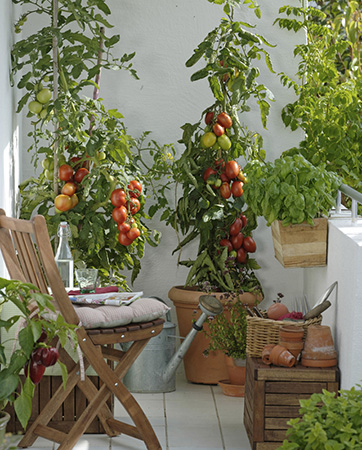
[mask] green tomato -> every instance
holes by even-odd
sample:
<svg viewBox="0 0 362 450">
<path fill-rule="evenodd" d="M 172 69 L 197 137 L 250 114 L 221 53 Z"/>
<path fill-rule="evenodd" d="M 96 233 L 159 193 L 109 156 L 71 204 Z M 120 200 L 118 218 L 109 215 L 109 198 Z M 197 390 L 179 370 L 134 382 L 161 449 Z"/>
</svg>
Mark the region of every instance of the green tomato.
<svg viewBox="0 0 362 450">
<path fill-rule="evenodd" d="M 222 150 L 226 151 L 230 149 L 232 144 L 229 138 L 229 137 L 224 134 L 219 137 L 218 137 L 217 141 L 220 146 Z"/>
<path fill-rule="evenodd" d="M 28 105 L 28 110 L 34 114 L 39 114 L 41 112 L 42 108 L 42 104 L 37 101 L 31 101 Z"/>
<path fill-rule="evenodd" d="M 234 250 L 232 250 L 229 254 L 228 256 L 231 258 L 236 258 L 237 256 L 237 252 Z"/>
<path fill-rule="evenodd" d="M 44 82 L 49 82 L 50 78 L 49 80 L 49 76 L 45 76 L 43 79 Z"/>
<path fill-rule="evenodd" d="M 215 144 L 217 139 L 216 135 L 212 132 L 206 132 L 201 138 L 201 145 L 203 148 L 207 148 L 211 147 Z"/>
<path fill-rule="evenodd" d="M 41 164 L 44 170 L 45 169 L 49 169 L 50 162 L 48 158 L 45 158 L 41 163 Z"/>
<path fill-rule="evenodd" d="M 54 176 L 54 171 L 47 169 L 44 172 L 45 178 L 50 181 L 53 180 Z"/>
<path fill-rule="evenodd" d="M 49 101 L 52 97 L 52 93 L 48 88 L 44 88 L 46 89 L 42 89 L 37 95 L 36 98 L 40 103 L 45 104 L 49 102 Z"/>
<path fill-rule="evenodd" d="M 98 160 L 100 161 L 105 159 L 106 157 L 106 153 L 103 151 L 99 151 L 97 157 L 98 155 Z"/>
</svg>

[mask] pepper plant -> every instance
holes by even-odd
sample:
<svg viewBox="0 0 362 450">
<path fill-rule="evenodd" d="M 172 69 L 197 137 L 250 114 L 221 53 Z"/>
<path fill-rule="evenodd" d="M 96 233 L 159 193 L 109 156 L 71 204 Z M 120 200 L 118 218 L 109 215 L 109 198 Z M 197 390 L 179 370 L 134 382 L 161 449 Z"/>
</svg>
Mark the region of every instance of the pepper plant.
<svg viewBox="0 0 362 450">
<path fill-rule="evenodd" d="M 265 156 L 261 136 L 247 128 L 240 120 L 249 111 L 251 102 L 258 104 L 263 125 L 266 126 L 272 94 L 258 79 L 259 70 L 254 63 L 264 57 L 269 70 L 273 71 L 269 55 L 265 48 L 271 45 L 261 35 L 254 33 L 252 25 L 235 20 L 236 6 L 252 7 L 259 18 L 260 10 L 255 2 L 208 0 L 216 4 L 223 4 L 223 10 L 226 16 L 216 28 L 209 32 L 186 63 L 187 68 L 204 62 L 204 66 L 192 74 L 191 81 L 207 80 L 216 102 L 200 111 L 200 119 L 196 124 L 187 123 L 182 126 L 182 137 L 178 142 L 184 147 L 181 155 L 177 157 L 173 151 L 168 158 L 160 158 L 158 153 L 153 153 L 154 165 L 146 168 L 156 179 L 161 173 L 175 183 L 175 205 L 167 201 L 168 190 L 156 191 L 158 202 L 150 210 L 151 216 L 161 207 L 163 211 L 161 218 L 174 228 L 178 237 L 178 244 L 174 252 L 179 251 L 179 263 L 190 269 L 185 285 L 236 293 L 261 289 L 254 272 L 259 266 L 250 256 L 257 248 L 252 236 L 256 221 L 248 219 L 243 196 L 243 186 L 248 175 L 243 172 L 240 159 L 256 158 L 262 160 Z M 199 243 L 195 259 L 182 260 L 181 252 L 184 247 L 194 241 Z M 140 151 L 140 161 L 145 159 Z"/>
<path fill-rule="evenodd" d="M 8 318 L 0 320 L 0 328 L 2 341 L 0 345 L 0 361 L 1 365 L 0 376 L 0 409 L 4 409 L 8 403 L 12 404 L 21 424 L 25 428 L 30 417 L 32 408 L 32 398 L 34 394 L 35 385 L 39 382 L 44 372 L 45 368 L 41 361 L 34 361 L 35 355 L 41 351 L 47 351 L 47 361 L 43 361 L 45 365 L 52 365 L 56 363 L 60 366 L 64 385 L 67 380 L 67 370 L 65 365 L 59 361 L 49 359 L 49 351 L 57 355 L 57 350 L 49 345 L 56 336 L 63 348 L 68 342 L 69 337 L 76 347 L 77 341 L 76 326 L 67 324 L 60 314 L 55 314 L 51 296 L 40 293 L 37 287 L 29 283 L 25 283 L 15 280 L 7 280 L 0 277 L 0 305 L 1 309 L 5 304 L 11 303 L 18 308 L 17 312 Z M 12 353 L 8 355 L 5 350 L 7 339 L 7 332 L 14 325 L 20 327 L 16 340 L 16 344 Z M 21 372 L 25 366 L 27 375 L 24 379 L 20 377 Z M 32 313 L 35 304 L 38 312 Z"/>
<path fill-rule="evenodd" d="M 128 289 L 122 270 L 132 269 L 132 283 L 139 272 L 146 242 L 156 246 L 160 238 L 157 232 L 152 232 L 145 223 L 145 178 L 133 160 L 133 151 L 140 143 L 129 135 L 122 121 L 123 115 L 116 109 L 106 110 L 99 95 L 101 69 L 127 70 L 137 79 L 137 74 L 132 65 L 133 53 L 116 58 L 112 54 L 112 49 L 119 41 L 119 35 L 107 36 L 105 29 L 112 28 L 107 19 L 111 12 L 105 0 L 12 0 L 16 4 L 22 5 L 24 11 L 15 26 L 15 31 L 20 32 L 32 18 L 41 16 L 46 25 L 32 34 L 27 35 L 14 44 L 12 51 L 13 79 L 21 75 L 17 85 L 23 94 L 18 106 L 18 112 L 27 107 L 32 129 L 28 135 L 32 141 L 28 149 L 32 154 L 34 169 L 41 163 L 43 170 L 38 177 L 34 176 L 20 184 L 21 204 L 21 217 L 26 218 L 36 212 L 45 215 L 50 235 L 55 238 L 59 222 L 68 221 L 72 234 L 72 244 L 76 265 L 81 261 L 85 266 L 98 268 L 102 282 L 109 283 L 109 279 Z M 129 228 L 137 228 L 133 235 L 141 234 L 133 240 L 125 239 L 126 232 L 118 229 L 120 223 Z M 125 193 L 114 202 L 110 196 L 116 188 Z M 132 186 L 132 179 L 138 182 L 136 191 Z M 115 208 L 123 210 L 114 213 Z"/>
</svg>

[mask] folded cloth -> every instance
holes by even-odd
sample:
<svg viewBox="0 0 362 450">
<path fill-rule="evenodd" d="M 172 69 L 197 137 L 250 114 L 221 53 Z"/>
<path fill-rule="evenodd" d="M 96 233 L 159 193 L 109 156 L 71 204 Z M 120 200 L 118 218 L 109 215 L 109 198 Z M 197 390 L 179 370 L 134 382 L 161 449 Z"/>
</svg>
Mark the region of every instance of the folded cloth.
<svg viewBox="0 0 362 450">
<path fill-rule="evenodd" d="M 100 294 L 104 293 L 117 292 L 119 291 L 119 288 L 116 286 L 109 286 L 105 287 L 95 288 L 95 294 Z M 72 291 L 68 291 L 68 295 L 79 295 L 81 294 L 80 290 L 70 290 Z M 89 295 L 93 295 L 91 294 L 86 294 Z"/>
</svg>

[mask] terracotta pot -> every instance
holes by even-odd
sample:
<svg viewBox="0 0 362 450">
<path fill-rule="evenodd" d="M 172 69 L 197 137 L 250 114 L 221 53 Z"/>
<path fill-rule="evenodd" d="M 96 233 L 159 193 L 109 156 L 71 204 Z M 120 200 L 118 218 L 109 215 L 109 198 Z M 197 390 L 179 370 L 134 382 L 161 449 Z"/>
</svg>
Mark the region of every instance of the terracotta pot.
<svg viewBox="0 0 362 450">
<path fill-rule="evenodd" d="M 285 342 L 285 341 L 289 342 L 294 341 L 299 342 L 297 341 L 301 342 L 304 336 L 304 329 L 299 326 L 290 325 L 286 326 L 282 326 L 279 331 L 280 340 Z"/>
<path fill-rule="evenodd" d="M 221 351 L 211 352 L 207 358 L 203 354 L 204 350 L 209 346 L 209 341 L 201 331 L 196 336 L 191 345 L 184 358 L 184 364 L 186 377 L 188 381 L 196 383 L 211 384 L 216 384 L 221 380 L 228 379 L 228 375 L 225 364 L 224 355 Z M 185 337 L 191 329 L 193 321 L 199 317 L 202 312 L 198 308 L 199 297 L 205 293 L 192 288 L 187 288 L 180 286 L 172 287 L 168 294 L 169 298 L 175 305 L 180 336 Z M 242 302 L 252 306 L 257 302 L 262 301 L 262 296 L 257 297 L 249 292 L 239 296 Z M 220 299 L 223 293 L 211 293 Z M 202 325 L 207 329 L 207 324 Z M 221 300 L 223 304 L 226 300 Z"/>
<path fill-rule="evenodd" d="M 235 359 L 224 354 L 224 357 L 228 374 L 228 379 L 231 385 L 245 385 L 246 359 Z"/>
<path fill-rule="evenodd" d="M 273 365 L 275 365 L 287 367 L 292 367 L 295 363 L 295 357 L 284 347 L 280 345 L 275 345 L 270 354 L 270 360 Z"/>
<path fill-rule="evenodd" d="M 271 359 L 270 361 L 270 356 L 272 349 L 276 346 L 273 344 L 268 344 L 263 348 L 262 355 L 262 360 L 264 364 L 268 364 L 268 365 L 272 364 Z"/>
<path fill-rule="evenodd" d="M 280 341 L 279 344 L 280 345 L 284 347 L 291 353 L 292 353 L 296 360 L 295 364 L 296 363 L 301 352 L 303 348 L 304 344 L 303 342 L 284 341 Z"/>
<path fill-rule="evenodd" d="M 332 335 L 330 327 L 325 325 L 313 325 L 308 327 L 301 363 L 303 366 L 318 367 L 331 367 L 337 365 L 337 353 L 335 349 Z"/>
</svg>

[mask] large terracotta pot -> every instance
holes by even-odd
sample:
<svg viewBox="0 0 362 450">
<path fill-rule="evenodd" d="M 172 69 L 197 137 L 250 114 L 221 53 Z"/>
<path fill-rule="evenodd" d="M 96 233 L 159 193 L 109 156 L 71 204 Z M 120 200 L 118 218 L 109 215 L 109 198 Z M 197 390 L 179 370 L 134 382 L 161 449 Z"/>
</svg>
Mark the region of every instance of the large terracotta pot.
<svg viewBox="0 0 362 450">
<path fill-rule="evenodd" d="M 221 351 L 211 352 L 206 358 L 203 354 L 204 350 L 209 347 L 209 341 L 201 331 L 196 336 L 191 345 L 184 358 L 184 365 L 187 380 L 194 383 L 211 384 L 216 384 L 221 380 L 228 379 L 228 374 L 225 366 L 224 355 Z M 191 329 L 193 321 L 197 320 L 201 313 L 200 309 L 198 309 L 199 297 L 206 293 L 190 288 L 186 288 L 182 286 L 175 286 L 169 291 L 168 296 L 175 306 L 180 336 L 185 337 Z M 262 296 L 258 297 L 250 293 L 245 293 L 239 297 L 243 303 L 253 306 L 257 302 L 262 301 Z M 222 293 L 212 293 L 224 304 L 226 300 L 221 300 Z M 206 329 L 207 325 L 205 322 L 204 326 Z"/>
<path fill-rule="evenodd" d="M 246 360 L 238 360 L 228 356 L 224 354 L 224 357 L 228 374 L 228 379 L 232 385 L 245 385 L 246 367 Z"/>
</svg>

